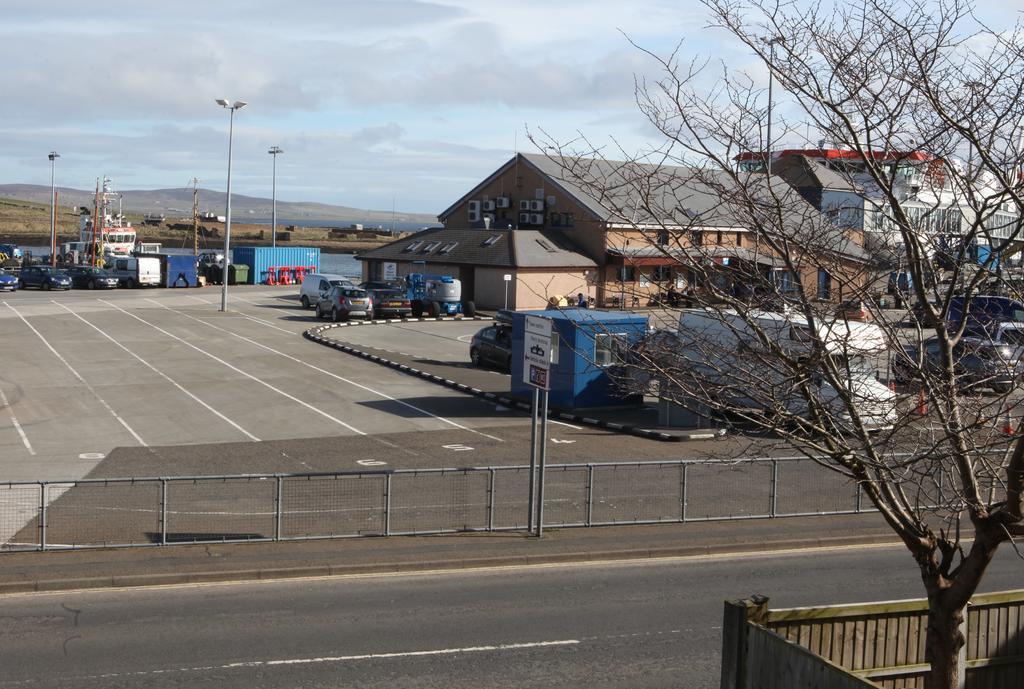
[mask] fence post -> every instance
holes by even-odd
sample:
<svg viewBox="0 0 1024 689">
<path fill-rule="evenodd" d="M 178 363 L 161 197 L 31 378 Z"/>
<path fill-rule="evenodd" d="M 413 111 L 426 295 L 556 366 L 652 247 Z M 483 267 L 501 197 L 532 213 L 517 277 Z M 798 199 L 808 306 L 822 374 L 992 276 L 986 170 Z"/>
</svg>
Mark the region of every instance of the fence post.
<svg viewBox="0 0 1024 689">
<path fill-rule="evenodd" d="M 160 526 L 161 524 L 160 545 L 167 545 L 167 526 L 168 508 L 167 504 L 168 490 L 168 482 L 166 478 L 161 478 L 160 510 Z"/>
<path fill-rule="evenodd" d="M 390 536 L 391 488 L 392 473 L 385 474 L 385 484 L 384 488 L 385 492 L 384 497 L 384 536 Z"/>
<path fill-rule="evenodd" d="M 755 595 L 750 598 L 738 601 L 724 601 L 722 636 L 722 652 L 721 689 L 745 689 L 747 676 L 747 627 L 749 620 L 761 623 L 766 621 L 768 597 Z"/>
<path fill-rule="evenodd" d="M 46 549 L 46 533 L 47 511 L 46 501 L 47 485 L 45 482 L 40 482 L 40 536 L 40 550 L 45 551 Z"/>
<path fill-rule="evenodd" d="M 593 503 L 594 493 L 595 468 L 592 464 L 588 464 L 587 504 L 586 523 L 588 527 L 592 526 Z"/>
<path fill-rule="evenodd" d="M 276 481 L 275 506 L 275 528 L 274 541 L 281 541 L 283 508 L 282 507 L 283 493 L 283 476 L 277 476 Z"/>
<path fill-rule="evenodd" d="M 488 499 L 487 510 L 488 518 L 487 531 L 493 531 L 494 527 L 495 496 L 496 478 L 496 471 L 494 467 L 489 467 L 489 474 Z"/>
<path fill-rule="evenodd" d="M 778 477 L 779 461 L 773 458 L 772 463 L 771 490 L 771 498 L 770 517 L 777 517 L 778 489 Z"/>
<path fill-rule="evenodd" d="M 681 489 L 680 493 L 681 507 L 681 520 L 684 524 L 687 520 L 688 486 L 688 478 L 689 466 L 686 462 L 681 465 L 682 469 L 681 474 Z"/>
<path fill-rule="evenodd" d="M 856 482 L 855 505 L 855 513 L 861 513 L 862 509 L 862 491 L 860 482 Z"/>
</svg>

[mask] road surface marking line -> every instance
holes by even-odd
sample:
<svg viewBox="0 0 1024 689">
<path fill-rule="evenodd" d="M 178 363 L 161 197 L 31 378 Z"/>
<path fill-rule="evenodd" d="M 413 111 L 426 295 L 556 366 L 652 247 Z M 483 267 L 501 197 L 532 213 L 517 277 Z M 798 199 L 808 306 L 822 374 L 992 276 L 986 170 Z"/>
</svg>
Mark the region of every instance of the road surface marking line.
<svg viewBox="0 0 1024 689">
<path fill-rule="evenodd" d="M 250 439 L 255 442 L 260 441 L 257 437 L 229 418 L 215 409 L 161 371 L 93 324 L 63 304 L 53 300 L 53 302 L 98 332 L 155 373 L 163 378 L 179 390 Z"/>
<path fill-rule="evenodd" d="M 190 299 L 194 300 L 207 305 L 211 305 L 215 303 L 192 295 L 185 295 Z M 146 298 L 151 301 L 153 300 Z"/>
<path fill-rule="evenodd" d="M 30 455 L 36 455 L 36 454 L 27 436 L 21 426 L 2 388 L 0 388 L 0 401 L 7 410 L 12 421 L 13 425 Z"/>
<path fill-rule="evenodd" d="M 310 404 L 235 366 L 211 353 L 206 351 L 171 333 L 133 314 L 106 300 L 98 299 L 102 302 L 176 340 L 238 373 L 297 403 L 310 410 L 346 428 L 359 435 L 366 435 L 366 433 Z M 196 318 L 197 322 L 204 322 Z"/>
<path fill-rule="evenodd" d="M 219 327 L 190 315 L 171 308 L 158 302 L 154 302 L 163 308 L 235 337 L 266 350 L 341 381 L 409 408 L 460 429 L 500 442 L 504 442 L 501 438 L 470 428 L 449 419 L 434 414 L 426 410 L 377 390 L 338 375 L 239 334 Z"/>
<path fill-rule="evenodd" d="M 97 392 L 70 364 L 20 312 L 8 303 L 4 302 L 7 307 L 18 316 L 21 320 L 44 344 L 72 373 L 104 407 L 133 437 L 143 447 L 149 446 L 134 430 Z"/>
<path fill-rule="evenodd" d="M 556 647 L 575 646 L 584 642 L 577 639 L 499 644 L 414 651 L 403 651 L 286 659 L 241 661 L 219 665 L 211 665 L 117 672 L 113 672 L 89 675 L 72 675 L 59 678 L 61 682 L 180 674 L 280 666 L 321 664 L 370 660 L 379 660 L 458 655 L 462 654 L 512 651 Z M 39 684 L 37 679 L 3 682 L 7 685 Z"/>
</svg>

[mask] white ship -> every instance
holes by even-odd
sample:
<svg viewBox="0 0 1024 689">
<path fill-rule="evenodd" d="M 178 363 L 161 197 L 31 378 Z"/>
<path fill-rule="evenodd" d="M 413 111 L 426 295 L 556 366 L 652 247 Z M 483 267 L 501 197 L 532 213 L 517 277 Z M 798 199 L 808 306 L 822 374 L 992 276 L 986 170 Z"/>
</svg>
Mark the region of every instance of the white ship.
<svg viewBox="0 0 1024 689">
<path fill-rule="evenodd" d="M 136 230 L 125 220 L 121 210 L 121 195 L 113 191 L 110 178 L 103 177 L 101 186 L 97 183 L 96 199 L 93 211 L 83 208 L 80 218 L 80 241 L 89 247 L 86 253 L 92 253 L 91 247 L 95 245 L 95 253 L 98 257 L 104 254 L 129 255 L 134 251 L 137 239 Z M 113 211 L 112 202 L 116 197 L 118 210 Z M 98 228 L 95 227 L 94 218 L 102 218 Z"/>
</svg>

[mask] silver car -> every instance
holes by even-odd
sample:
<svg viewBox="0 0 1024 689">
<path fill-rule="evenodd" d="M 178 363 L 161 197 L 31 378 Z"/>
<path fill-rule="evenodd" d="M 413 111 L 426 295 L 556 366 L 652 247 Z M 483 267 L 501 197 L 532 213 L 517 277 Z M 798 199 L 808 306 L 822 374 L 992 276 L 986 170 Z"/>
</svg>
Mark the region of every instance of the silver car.
<svg viewBox="0 0 1024 689">
<path fill-rule="evenodd" d="M 331 319 L 336 322 L 355 317 L 370 320 L 373 314 L 372 300 L 364 290 L 348 286 L 333 286 L 326 295 L 316 305 L 316 315 L 318 319 L 330 314 Z"/>
</svg>

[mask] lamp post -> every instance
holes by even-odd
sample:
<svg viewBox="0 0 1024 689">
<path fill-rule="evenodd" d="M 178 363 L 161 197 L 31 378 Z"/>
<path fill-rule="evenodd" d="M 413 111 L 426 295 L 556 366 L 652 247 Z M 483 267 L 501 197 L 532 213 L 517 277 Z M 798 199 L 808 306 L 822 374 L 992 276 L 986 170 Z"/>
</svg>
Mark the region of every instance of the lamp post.
<svg viewBox="0 0 1024 689">
<path fill-rule="evenodd" d="M 770 185 L 770 178 L 772 163 L 772 120 L 773 98 L 773 71 L 775 56 L 775 48 L 776 44 L 785 42 L 781 37 L 777 36 L 767 40 L 770 48 L 769 73 L 768 98 L 767 123 L 767 155 L 766 166 Z"/>
<path fill-rule="evenodd" d="M 272 247 L 276 247 L 276 165 L 276 156 L 284 151 L 277 146 L 273 146 L 268 150 L 268 154 L 273 156 L 272 198 Z"/>
<path fill-rule="evenodd" d="M 50 203 L 51 207 L 50 222 L 50 262 L 51 266 L 56 266 L 56 244 L 55 221 L 55 188 L 54 184 L 55 166 L 55 160 L 60 157 L 56 151 L 52 151 L 48 154 L 48 158 L 51 163 L 51 186 Z"/>
<path fill-rule="evenodd" d="M 244 101 L 236 101 L 232 104 L 226 99 L 217 99 L 215 103 L 229 110 L 230 114 L 229 121 L 229 137 L 226 202 L 225 231 L 224 254 L 222 273 L 222 282 L 221 311 L 225 313 L 227 305 L 227 291 L 229 274 L 230 256 L 231 203 L 231 170 L 232 156 L 233 122 L 235 111 L 239 110 L 248 104 Z"/>
</svg>

